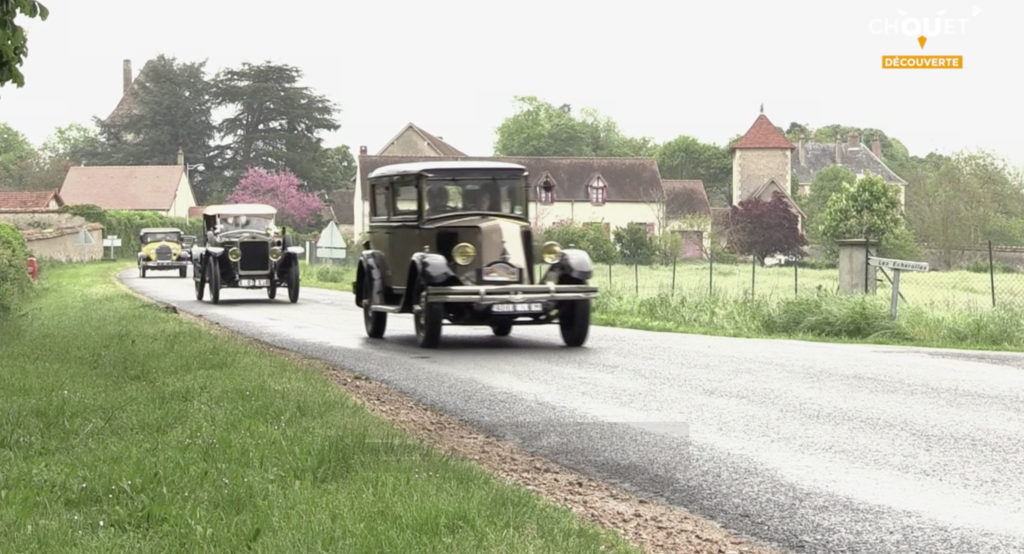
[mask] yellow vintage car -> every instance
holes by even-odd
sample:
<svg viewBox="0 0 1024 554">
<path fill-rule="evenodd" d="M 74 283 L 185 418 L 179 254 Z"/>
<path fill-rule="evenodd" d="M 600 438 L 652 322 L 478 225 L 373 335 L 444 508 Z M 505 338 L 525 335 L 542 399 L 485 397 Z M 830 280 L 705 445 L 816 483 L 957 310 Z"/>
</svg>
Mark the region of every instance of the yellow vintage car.
<svg viewBox="0 0 1024 554">
<path fill-rule="evenodd" d="M 149 270 L 177 270 L 179 278 L 185 278 L 187 274 L 187 269 L 191 262 L 190 250 L 183 243 L 183 234 L 181 230 L 176 228 L 142 228 L 139 233 L 141 248 L 137 256 L 139 276 L 145 278 Z"/>
</svg>

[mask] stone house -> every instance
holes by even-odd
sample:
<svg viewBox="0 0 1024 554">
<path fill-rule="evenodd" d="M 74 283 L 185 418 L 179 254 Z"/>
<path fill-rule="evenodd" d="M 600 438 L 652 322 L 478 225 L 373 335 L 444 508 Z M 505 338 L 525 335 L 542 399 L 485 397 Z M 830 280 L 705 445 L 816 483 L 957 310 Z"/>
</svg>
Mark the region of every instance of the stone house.
<svg viewBox="0 0 1024 554">
<path fill-rule="evenodd" d="M 851 132 L 845 141 L 838 135 L 834 143 L 820 143 L 800 139 L 795 147 L 796 155 L 791 158 L 791 171 L 798 183 L 798 194 L 808 194 L 815 175 L 820 171 L 832 166 L 843 166 L 856 175 L 858 179 L 870 173 L 881 178 L 888 184 L 898 188 L 901 207 L 905 205 L 905 193 L 907 182 L 888 167 L 882 160 L 881 146 L 878 137 L 873 137 L 870 148 L 863 144 L 857 132 Z"/>
<path fill-rule="evenodd" d="M 444 141 L 442 137 L 438 137 L 426 131 L 410 122 L 376 154 L 380 156 L 452 156 L 465 157 L 465 153 Z M 365 150 L 361 148 L 360 155 L 368 154 Z"/>
<path fill-rule="evenodd" d="M 67 205 L 84 204 L 94 204 L 106 210 L 124 210 L 153 211 L 166 216 L 188 218 L 190 208 L 196 206 L 196 200 L 183 163 L 178 165 L 156 166 L 81 166 L 69 168 L 59 194 Z"/>
<path fill-rule="evenodd" d="M 680 256 L 684 259 L 696 259 L 704 257 L 709 248 L 708 237 L 711 227 L 711 208 L 703 182 L 699 180 L 673 180 L 665 179 L 661 181 L 665 192 L 665 213 L 666 229 L 679 235 L 681 239 Z"/>
<path fill-rule="evenodd" d="M 39 212 L 54 212 L 65 204 L 57 190 L 50 191 L 0 191 L 0 213 Z"/>
</svg>

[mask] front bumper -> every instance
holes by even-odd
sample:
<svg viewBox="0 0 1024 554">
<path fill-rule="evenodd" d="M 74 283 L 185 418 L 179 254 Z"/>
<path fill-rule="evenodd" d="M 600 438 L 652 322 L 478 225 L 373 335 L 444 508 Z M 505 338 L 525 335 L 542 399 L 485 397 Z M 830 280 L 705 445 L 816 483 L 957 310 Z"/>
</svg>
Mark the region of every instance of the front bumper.
<svg viewBox="0 0 1024 554">
<path fill-rule="evenodd" d="M 192 264 L 190 260 L 172 260 L 162 261 L 147 260 L 140 262 L 140 266 L 149 269 L 154 269 L 158 270 L 165 269 L 174 269 L 185 268 Z"/>
<path fill-rule="evenodd" d="M 472 303 L 484 305 L 507 303 L 581 300 L 597 298 L 598 289 L 595 285 L 558 285 L 554 284 L 518 285 L 470 285 L 448 286 L 428 286 L 426 290 L 428 302 L 443 302 Z"/>
</svg>

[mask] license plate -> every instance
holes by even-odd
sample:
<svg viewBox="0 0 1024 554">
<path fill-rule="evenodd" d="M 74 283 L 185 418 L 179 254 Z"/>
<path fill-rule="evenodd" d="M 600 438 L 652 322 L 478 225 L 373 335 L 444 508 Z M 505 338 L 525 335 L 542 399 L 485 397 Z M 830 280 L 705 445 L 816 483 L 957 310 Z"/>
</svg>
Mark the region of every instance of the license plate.
<svg viewBox="0 0 1024 554">
<path fill-rule="evenodd" d="M 266 287 L 270 285 L 269 279 L 239 279 L 239 287 Z"/>
<path fill-rule="evenodd" d="M 492 306 L 492 313 L 539 313 L 543 311 L 542 303 L 505 303 L 503 304 L 496 304 Z"/>
</svg>

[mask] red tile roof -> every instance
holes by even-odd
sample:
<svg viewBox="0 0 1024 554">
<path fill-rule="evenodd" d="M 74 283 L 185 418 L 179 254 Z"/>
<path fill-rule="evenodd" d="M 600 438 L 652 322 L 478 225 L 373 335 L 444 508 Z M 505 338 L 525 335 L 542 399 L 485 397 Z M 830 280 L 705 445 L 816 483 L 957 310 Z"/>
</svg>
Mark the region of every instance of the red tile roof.
<svg viewBox="0 0 1024 554">
<path fill-rule="evenodd" d="M 778 148 L 793 149 L 795 147 L 784 135 L 763 113 L 755 121 L 751 127 L 743 137 L 732 147 L 733 149 L 744 148 L 766 148 L 773 149 Z"/>
<path fill-rule="evenodd" d="M 184 175 L 184 167 L 176 165 L 170 166 L 78 166 L 70 168 L 59 193 L 67 205 L 82 204 L 93 204 L 105 209 L 134 210 L 154 210 L 165 211 L 172 207 L 178 187 Z"/>
<path fill-rule="evenodd" d="M 23 210 L 37 210 L 49 208 L 49 203 L 56 198 L 58 205 L 62 204 L 60 197 L 57 191 L 0 191 L 0 210 L 22 211 Z"/>
</svg>

